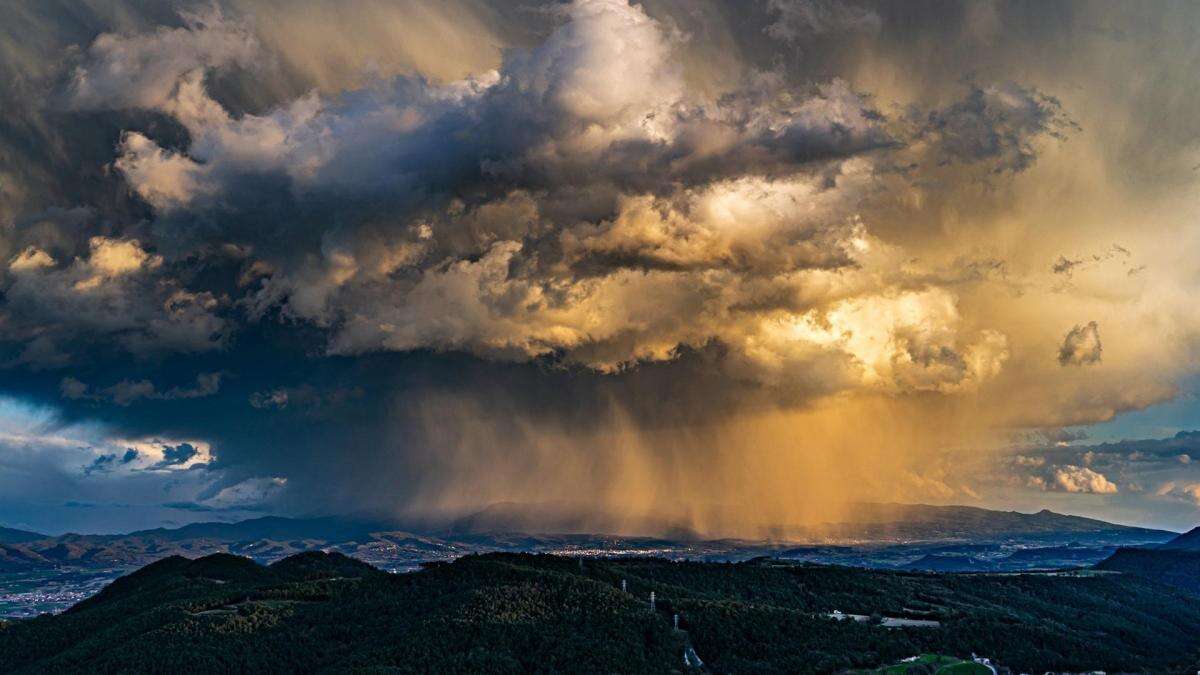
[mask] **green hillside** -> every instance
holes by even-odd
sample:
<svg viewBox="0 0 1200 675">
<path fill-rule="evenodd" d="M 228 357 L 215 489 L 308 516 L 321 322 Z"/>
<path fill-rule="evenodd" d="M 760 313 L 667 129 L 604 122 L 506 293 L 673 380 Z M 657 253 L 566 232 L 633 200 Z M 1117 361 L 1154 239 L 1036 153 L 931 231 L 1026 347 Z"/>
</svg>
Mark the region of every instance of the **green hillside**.
<svg viewBox="0 0 1200 675">
<path fill-rule="evenodd" d="M 1031 673 L 1049 670 L 1171 671 L 1193 662 L 1200 649 L 1200 601 L 1147 580 L 1123 575 L 940 575 L 787 564 L 762 559 L 742 564 L 680 563 L 654 559 L 586 560 L 516 554 L 472 556 L 407 575 L 386 575 L 337 554 L 308 554 L 267 567 L 236 556 L 216 555 L 196 560 L 168 558 L 121 579 L 63 615 L 0 625 L 0 670 L 7 672 L 304 672 L 360 670 L 406 672 L 665 672 L 684 669 L 683 652 L 689 643 L 712 672 L 828 672 L 877 668 L 915 654 L 986 655 L 997 663 Z M 937 628 L 893 628 L 825 617 L 833 609 L 855 614 L 919 618 L 941 622 Z M 646 602 L 652 590 L 659 601 L 654 612 Z M 682 631 L 672 630 L 671 616 L 677 612 Z"/>
</svg>

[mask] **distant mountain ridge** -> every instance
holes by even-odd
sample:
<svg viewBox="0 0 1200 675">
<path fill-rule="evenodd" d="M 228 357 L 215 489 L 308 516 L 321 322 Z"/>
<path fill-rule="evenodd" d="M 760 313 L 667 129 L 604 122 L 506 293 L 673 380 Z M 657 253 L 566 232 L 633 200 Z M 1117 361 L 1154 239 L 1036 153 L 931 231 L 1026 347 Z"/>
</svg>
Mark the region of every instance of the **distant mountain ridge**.
<svg viewBox="0 0 1200 675">
<path fill-rule="evenodd" d="M 35 532 L 4 527 L 0 527 L 0 544 L 18 544 L 47 538 L 47 535 Z"/>
<path fill-rule="evenodd" d="M 854 522 L 832 523 L 817 527 L 781 529 L 778 537 L 755 540 L 710 540 L 685 527 L 665 521 L 632 521 L 544 505 L 499 504 L 455 520 L 439 521 L 364 515 L 294 518 L 268 516 L 231 523 L 211 522 L 106 535 L 68 534 L 56 537 L 25 533 L 35 539 L 0 544 L 0 571 L 58 568 L 119 569 L 146 564 L 170 556 L 194 557 L 223 551 L 268 562 L 309 550 L 335 550 L 383 567 L 409 567 L 432 560 L 449 560 L 468 553 L 503 551 L 561 552 L 580 549 L 675 550 L 682 556 L 734 557 L 739 559 L 754 555 L 778 555 L 795 543 L 899 544 L 948 542 L 973 544 L 1002 542 L 1009 546 L 1060 546 L 1079 541 L 1093 547 L 1158 544 L 1173 538 L 1176 533 L 1117 525 L 1097 520 L 1043 511 L 1031 514 L 988 510 L 974 507 L 891 504 L 857 504 Z M 629 529 L 661 532 L 656 536 L 613 534 Z M 938 565 L 952 562 L 933 559 Z"/>
<path fill-rule="evenodd" d="M 371 532 L 403 529 L 401 521 L 349 516 L 331 516 L 311 518 L 291 518 L 275 516 L 267 516 L 232 523 L 214 522 L 195 523 L 171 529 L 164 528 L 136 531 L 122 536 L 137 537 L 157 537 L 172 541 L 199 539 L 243 540 L 248 539 L 353 539 L 369 536 Z"/>
<path fill-rule="evenodd" d="M 899 535 L 908 534 L 915 538 L 925 531 L 946 538 L 960 537 L 971 539 L 1025 535 L 1078 533 L 1094 535 L 1109 534 L 1169 538 L 1176 535 L 1168 531 L 1122 525 L 1091 518 L 1057 513 L 1046 509 L 1033 513 L 1025 513 L 1014 511 L 1000 511 L 968 506 L 937 506 L 917 504 L 864 503 L 854 506 L 855 522 L 835 524 L 829 529 L 849 534 L 857 528 L 870 533 L 894 532 Z"/>
<path fill-rule="evenodd" d="M 1172 532 L 1116 524 L 1079 516 L 1060 514 L 1044 509 L 1035 513 L 1001 511 L 969 506 L 863 502 L 849 505 L 850 520 L 803 526 L 759 526 L 773 538 L 807 540 L 889 537 L 944 539 L 1075 532 L 1085 534 L 1118 533 L 1166 540 L 1177 535 Z M 614 534 L 631 531 L 644 535 L 675 539 L 705 539 L 688 525 L 662 519 L 627 517 L 604 513 L 565 503 L 527 504 L 506 502 L 496 504 L 453 521 L 444 530 L 454 534 L 513 532 L 549 534 L 573 533 Z"/>
</svg>

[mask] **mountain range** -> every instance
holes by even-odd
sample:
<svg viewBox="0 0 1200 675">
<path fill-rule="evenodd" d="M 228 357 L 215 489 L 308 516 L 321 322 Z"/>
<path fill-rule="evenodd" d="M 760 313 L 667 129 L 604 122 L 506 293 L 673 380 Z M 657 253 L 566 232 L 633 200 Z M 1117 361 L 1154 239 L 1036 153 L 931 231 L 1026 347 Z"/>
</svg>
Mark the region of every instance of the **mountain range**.
<svg viewBox="0 0 1200 675">
<path fill-rule="evenodd" d="M 858 556 L 865 546 L 882 564 L 865 566 L 902 566 L 927 555 L 934 569 L 981 569 L 977 562 L 961 556 L 973 554 L 969 547 L 990 542 L 1003 548 L 993 559 L 1026 549 L 1055 549 L 1070 545 L 1090 547 L 1080 561 L 1088 563 L 1104 558 L 1118 546 L 1157 544 L 1173 539 L 1176 533 L 1119 525 L 1098 520 L 1043 511 L 1028 514 L 970 507 L 893 504 L 861 504 L 855 510 L 855 521 L 791 530 L 792 536 L 768 540 L 705 539 L 680 524 L 656 523 L 657 536 L 606 535 L 605 523 L 616 529 L 617 520 L 544 505 L 500 504 L 455 520 L 438 522 L 365 515 L 292 518 L 269 516 L 232 523 L 210 522 L 116 534 L 69 534 L 50 536 L 19 530 L 0 530 L 0 571 L 64 568 L 130 568 L 174 555 L 192 558 L 216 552 L 229 552 L 268 562 L 307 550 L 335 550 L 388 569 L 409 569 L 426 561 L 449 560 L 474 552 L 525 551 L 579 555 L 640 554 L 720 560 L 745 559 L 759 555 L 780 555 L 824 562 L 843 562 L 835 558 L 849 550 Z M 798 544 L 841 544 L 844 549 L 792 549 Z M 1065 558 L 1080 557 L 1079 551 L 1067 551 Z M 865 564 L 859 559 L 847 559 L 847 564 Z M 1037 565 L 1026 561 L 1020 568 Z"/>
</svg>

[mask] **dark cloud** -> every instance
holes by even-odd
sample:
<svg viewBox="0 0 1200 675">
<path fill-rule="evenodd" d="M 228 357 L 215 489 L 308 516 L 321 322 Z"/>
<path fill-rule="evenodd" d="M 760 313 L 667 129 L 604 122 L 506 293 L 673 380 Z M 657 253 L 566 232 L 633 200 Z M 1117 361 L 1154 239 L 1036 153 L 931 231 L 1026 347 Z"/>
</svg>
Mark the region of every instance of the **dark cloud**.
<svg viewBox="0 0 1200 675">
<path fill-rule="evenodd" d="M 1057 358 L 1060 366 L 1077 366 L 1100 364 L 1102 349 L 1097 322 L 1092 321 L 1083 325 L 1077 325 L 1066 334 L 1059 349 Z"/>
<path fill-rule="evenodd" d="M 676 56 L 688 39 L 634 5 L 608 0 L 555 6 L 555 25 L 528 48 L 507 51 L 497 70 L 449 84 L 405 75 L 333 96 L 306 95 L 254 110 L 238 110 L 222 92 L 223 71 L 253 81 L 265 47 L 241 18 L 213 10 L 139 33 L 103 33 L 91 40 L 62 84 L 61 95 L 74 114 L 152 113 L 182 133 L 131 123 L 122 134 L 111 168 L 154 215 L 120 234 L 28 239 L 10 263 L 9 330 L 30 338 L 17 360 L 60 366 L 91 341 L 137 353 L 210 351 L 224 348 L 248 320 L 303 321 L 324 330 L 331 353 L 356 354 L 377 350 L 454 349 L 502 360 L 554 357 L 609 372 L 639 362 L 670 359 L 676 346 L 724 342 L 743 377 L 778 382 L 777 367 L 812 370 L 817 348 L 800 349 L 760 332 L 772 318 L 751 295 L 795 296 L 806 272 L 858 269 L 864 265 L 859 211 L 871 196 L 873 173 L 892 171 L 890 154 L 913 144 L 933 148 L 933 161 L 986 165 L 987 172 L 1024 170 L 1034 159 L 1036 138 L 1056 135 L 1066 123 L 1056 100 L 1015 83 L 971 88 L 963 101 L 925 114 L 916 124 L 890 120 L 868 96 L 837 76 L 813 83 L 781 70 L 748 68 L 742 84 L 715 95 L 690 89 Z M 938 341 L 913 346 L 926 388 L 963 387 L 1004 355 L 964 361 L 963 353 L 985 348 L 949 325 Z M 770 4 L 778 20 L 818 33 L 880 22 L 876 12 L 855 7 L 811 2 Z M 63 381 L 63 395 L 103 397 L 123 405 L 139 400 L 191 398 L 185 390 L 160 391 L 151 380 L 125 380 L 92 394 L 75 378 Z M 834 353 L 825 369 L 836 372 L 855 356 Z M 659 297 L 654 308 L 628 301 L 631 294 Z M 267 391 L 252 402 L 279 405 Z M 808 300 L 816 308 L 836 296 Z M 104 221 L 95 209 L 79 216 Z"/>
<path fill-rule="evenodd" d="M 185 464 L 197 456 L 199 452 L 196 447 L 189 443 L 182 443 L 175 446 L 166 445 L 162 446 L 163 459 L 151 468 L 159 469 L 177 466 Z"/>
<path fill-rule="evenodd" d="M 880 31 L 882 18 L 871 9 L 849 2 L 839 2 L 835 0 L 767 0 L 767 9 L 774 19 L 763 31 L 771 37 L 791 43 L 801 43 L 807 38 L 822 34 L 860 31 L 872 33 Z"/>
<path fill-rule="evenodd" d="M 1062 274 L 1070 276 L 1074 268 L 1084 261 L 1081 259 L 1069 259 L 1064 256 L 1060 256 L 1052 266 L 1051 270 L 1056 274 Z"/>
<path fill-rule="evenodd" d="M 107 471 L 117 462 L 117 456 L 112 454 L 98 456 L 93 462 L 84 469 L 84 474 L 89 474 L 100 471 Z"/>
<path fill-rule="evenodd" d="M 1117 244 L 1113 244 L 1111 248 L 1101 253 L 1072 258 L 1060 255 L 1051 267 L 1051 271 L 1056 274 L 1060 274 L 1070 278 L 1077 268 L 1107 261 L 1119 257 L 1127 260 L 1132 257 L 1132 253 L 1127 249 Z M 1140 266 L 1129 269 L 1128 274 L 1133 275 L 1145 267 Z"/>
<path fill-rule="evenodd" d="M 945 108 L 930 112 L 920 123 L 918 137 L 935 145 L 934 157 L 943 164 L 987 162 L 993 172 L 1018 172 L 1030 168 L 1038 154 L 1032 142 L 1043 134 L 1063 138 L 1067 132 L 1078 127 L 1064 112 L 1058 100 L 1041 92 L 1012 83 L 985 87 L 973 87 L 964 99 Z"/>
<path fill-rule="evenodd" d="M 1062 443 L 1067 443 L 1089 439 L 1089 434 L 1086 430 L 1078 429 L 1069 429 L 1061 428 L 1059 429 L 1051 429 L 1039 430 L 1038 434 L 1044 442 L 1057 444 Z"/>
<path fill-rule="evenodd" d="M 197 376 L 195 385 L 186 387 L 173 387 L 165 391 L 159 391 L 153 383 L 148 380 L 124 380 L 90 394 L 90 386 L 68 375 L 59 383 L 62 397 L 73 400 L 108 401 L 120 406 L 128 406 L 140 400 L 169 400 L 202 398 L 216 394 L 220 390 L 221 373 L 202 373 Z"/>
</svg>

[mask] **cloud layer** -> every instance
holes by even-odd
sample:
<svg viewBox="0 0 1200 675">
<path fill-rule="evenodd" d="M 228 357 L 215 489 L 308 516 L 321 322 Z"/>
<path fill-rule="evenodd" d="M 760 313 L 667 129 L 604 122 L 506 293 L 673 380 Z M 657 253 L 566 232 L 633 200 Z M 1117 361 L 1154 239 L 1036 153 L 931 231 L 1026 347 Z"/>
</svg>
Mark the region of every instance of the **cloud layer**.
<svg viewBox="0 0 1200 675">
<path fill-rule="evenodd" d="M 203 238 L 247 252 L 242 300 L 254 316 L 274 312 L 328 329 L 330 353 L 353 354 L 377 350 L 454 349 L 490 358 L 525 359 L 552 356 L 607 372 L 649 361 L 673 359 L 678 347 L 722 343 L 735 375 L 777 386 L 904 391 L 969 389 L 997 373 L 1008 354 L 1000 330 L 964 331 L 953 291 L 905 281 L 896 250 L 871 235 L 858 213 L 881 174 L 896 171 L 896 148 L 906 148 L 905 161 L 988 163 L 987 171 L 1021 171 L 1033 163 L 1036 138 L 1052 133 L 1057 102 L 1016 85 L 968 91 L 964 100 L 905 124 L 891 122 L 841 79 L 801 87 L 775 72 L 762 72 L 720 96 L 703 96 L 687 89 L 676 53 L 684 37 L 624 0 L 590 0 L 556 8 L 557 25 L 539 46 L 507 54 L 497 70 L 442 85 L 404 76 L 330 99 L 310 94 L 260 114 L 231 115 L 207 90 L 208 71 L 247 60 L 255 47 L 248 30 L 217 16 L 187 19 L 186 27 L 125 38 L 102 35 L 74 74 L 69 99 L 76 108 L 147 108 L 170 116 L 189 133 L 187 149 L 165 148 L 141 132 L 125 132 L 113 166 L 163 220 L 193 230 L 198 217 L 227 223 Z M 259 214 L 262 189 L 274 190 L 298 218 L 335 216 L 345 224 L 313 235 L 313 247 L 271 251 L 245 221 Z M 153 72 L 117 83 L 111 73 L 143 70 L 151 60 Z M 100 284 L 108 276 L 96 275 L 74 285 Z"/>
</svg>

